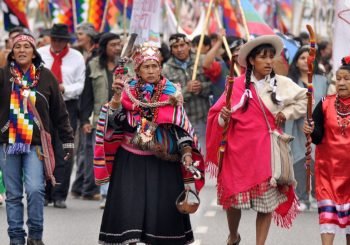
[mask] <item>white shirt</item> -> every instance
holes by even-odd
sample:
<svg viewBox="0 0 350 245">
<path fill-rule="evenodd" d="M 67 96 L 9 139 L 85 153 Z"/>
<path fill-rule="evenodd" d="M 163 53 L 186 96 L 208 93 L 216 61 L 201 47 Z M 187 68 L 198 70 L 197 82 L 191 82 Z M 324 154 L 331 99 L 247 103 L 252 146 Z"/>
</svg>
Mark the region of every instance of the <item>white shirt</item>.
<svg viewBox="0 0 350 245">
<path fill-rule="evenodd" d="M 85 77 L 85 62 L 82 54 L 75 49 L 69 48 L 68 53 L 63 57 L 62 62 L 62 66 L 61 66 L 63 85 L 65 90 L 62 98 L 66 101 L 75 99 L 79 99 L 84 87 Z M 54 59 L 50 52 L 50 45 L 42 47 L 37 50 L 41 56 L 44 62 L 45 67 L 51 70 L 52 65 L 54 61 Z"/>
</svg>

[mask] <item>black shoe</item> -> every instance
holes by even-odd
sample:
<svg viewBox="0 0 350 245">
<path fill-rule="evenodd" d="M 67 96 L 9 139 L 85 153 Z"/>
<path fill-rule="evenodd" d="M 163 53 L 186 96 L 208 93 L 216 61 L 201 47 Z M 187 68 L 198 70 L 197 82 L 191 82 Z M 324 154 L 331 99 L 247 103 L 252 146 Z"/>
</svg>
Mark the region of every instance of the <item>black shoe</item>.
<svg viewBox="0 0 350 245">
<path fill-rule="evenodd" d="M 39 240 L 28 238 L 27 243 L 27 245 L 45 245 L 42 240 Z"/>
<path fill-rule="evenodd" d="M 47 199 L 45 199 L 44 205 L 45 207 L 52 203 L 53 202 Z"/>
<path fill-rule="evenodd" d="M 76 199 L 80 199 L 81 195 L 80 193 L 73 191 L 71 191 L 71 196 Z"/>
<path fill-rule="evenodd" d="M 85 200 L 97 201 L 101 200 L 101 195 L 99 194 L 95 194 L 93 195 L 88 195 L 82 196 L 82 199 Z"/>
<path fill-rule="evenodd" d="M 56 200 L 58 201 L 54 201 L 54 207 L 63 209 L 67 208 L 67 206 L 64 200 Z"/>
</svg>

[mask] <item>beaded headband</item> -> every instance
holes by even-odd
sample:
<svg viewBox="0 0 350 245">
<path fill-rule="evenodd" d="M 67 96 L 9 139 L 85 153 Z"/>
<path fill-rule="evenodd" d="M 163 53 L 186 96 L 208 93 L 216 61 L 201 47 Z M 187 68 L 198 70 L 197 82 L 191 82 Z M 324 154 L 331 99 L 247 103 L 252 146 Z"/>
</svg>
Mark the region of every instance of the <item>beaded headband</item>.
<svg viewBox="0 0 350 245">
<path fill-rule="evenodd" d="M 177 38 L 173 38 L 169 40 L 169 45 L 170 47 L 176 43 L 182 41 L 187 42 L 185 43 L 190 43 L 190 40 L 186 37 L 175 37 Z"/>
<path fill-rule="evenodd" d="M 14 46 L 17 42 L 22 41 L 28 41 L 34 48 L 36 47 L 35 40 L 32 36 L 24 34 L 20 34 L 16 36 L 15 37 L 13 43 Z"/>
<path fill-rule="evenodd" d="M 134 64 L 134 69 L 137 70 L 139 69 L 140 65 L 144 62 L 148 60 L 154 60 L 158 62 L 160 65 L 160 59 L 161 55 L 158 49 L 158 48 L 144 44 L 136 49 L 133 54 L 132 57 Z"/>
</svg>

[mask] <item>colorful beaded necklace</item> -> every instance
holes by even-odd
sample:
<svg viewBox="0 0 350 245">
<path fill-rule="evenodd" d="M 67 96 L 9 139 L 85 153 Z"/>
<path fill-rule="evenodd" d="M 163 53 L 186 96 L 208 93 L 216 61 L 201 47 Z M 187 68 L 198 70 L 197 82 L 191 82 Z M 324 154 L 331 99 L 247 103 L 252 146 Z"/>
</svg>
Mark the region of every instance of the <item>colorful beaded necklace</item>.
<svg viewBox="0 0 350 245">
<path fill-rule="evenodd" d="M 350 104 L 348 105 L 347 105 L 339 99 L 338 94 L 336 97 L 335 103 L 335 107 L 337 114 L 337 120 L 338 126 L 339 126 L 341 131 L 341 135 L 345 136 L 346 134 L 346 132 L 345 131 L 350 122 Z"/>
</svg>

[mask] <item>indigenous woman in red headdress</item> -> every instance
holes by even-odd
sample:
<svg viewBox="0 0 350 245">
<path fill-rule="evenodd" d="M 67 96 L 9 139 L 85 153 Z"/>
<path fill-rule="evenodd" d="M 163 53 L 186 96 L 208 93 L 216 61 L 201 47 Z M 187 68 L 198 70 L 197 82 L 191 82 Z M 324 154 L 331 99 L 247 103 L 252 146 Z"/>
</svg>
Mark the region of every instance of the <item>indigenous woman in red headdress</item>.
<svg viewBox="0 0 350 245">
<path fill-rule="evenodd" d="M 110 182 L 99 238 L 100 244 L 135 244 L 139 242 L 150 244 L 168 244 L 179 245 L 188 244 L 194 241 L 189 215 L 181 213 L 177 210 L 175 203 L 178 196 L 184 189 L 184 183 L 194 182 L 193 175 L 187 169 L 193 169 L 192 162 L 197 161 L 201 164 L 197 167 L 203 171 L 197 171 L 199 179 L 195 183 L 195 188 L 198 192 L 205 182 L 202 176 L 204 168 L 203 159 L 197 147 L 197 138 L 183 108 L 180 88 L 161 75 L 160 53 L 157 48 L 142 46 L 133 53 L 134 68 L 137 78 L 129 80 L 117 75 L 112 87 L 117 91 L 122 90 L 121 96 L 116 92 L 109 104 L 103 107 L 97 127 L 95 154 L 95 175 L 97 183 Z"/>
<path fill-rule="evenodd" d="M 305 121 L 304 128 L 304 132 L 311 135 L 313 144 L 316 144 L 315 167 L 316 193 L 319 215 L 319 219 L 322 244 L 327 245 L 333 244 L 335 233 L 346 234 L 347 244 L 350 244 L 350 154 L 349 156 L 350 147 L 350 56 L 342 58 L 342 64 L 336 73 L 336 94 L 325 97 L 317 105 L 313 113 L 313 122 L 309 122 Z"/>
<path fill-rule="evenodd" d="M 281 127 L 287 119 L 298 119 L 306 114 L 306 89 L 300 87 L 287 77 L 276 75 L 273 70 L 273 61 L 276 55 L 280 54 L 283 48 L 283 41 L 275 35 L 265 35 L 252 40 L 243 45 L 239 52 L 238 61 L 242 67 L 246 67 L 246 73 L 235 79 L 231 99 L 232 108 L 227 109 L 225 105 L 226 92 L 210 110 L 208 118 L 207 131 L 207 161 L 212 172 L 217 168 L 218 157 L 217 157 L 225 121 L 229 123 L 227 133 L 227 144 L 220 172 L 217 177 L 218 201 L 227 211 L 228 224 L 230 233 L 227 244 L 232 245 L 238 245 L 241 239 L 238 230 L 242 209 L 252 209 L 257 211 L 256 229 L 256 244 L 261 245 L 265 244 L 273 214 L 278 224 L 284 227 L 289 227 L 297 212 L 296 198 L 292 186 L 276 186 L 271 179 L 272 174 L 271 165 L 271 144 L 268 121 L 271 129 L 281 131 Z"/>
</svg>

